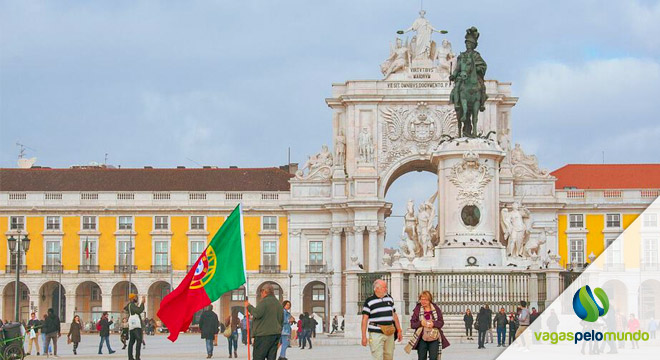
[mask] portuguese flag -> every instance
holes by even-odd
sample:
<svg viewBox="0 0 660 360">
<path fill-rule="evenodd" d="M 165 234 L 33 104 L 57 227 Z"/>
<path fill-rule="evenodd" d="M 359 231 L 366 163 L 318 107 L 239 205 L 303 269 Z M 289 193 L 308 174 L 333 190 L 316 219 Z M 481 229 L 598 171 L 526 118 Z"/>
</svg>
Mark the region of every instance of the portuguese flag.
<svg viewBox="0 0 660 360">
<path fill-rule="evenodd" d="M 177 288 L 165 297 L 162 301 L 157 315 L 170 331 L 168 338 L 173 342 L 178 338 L 179 333 L 187 331 L 193 318 L 194 313 L 220 298 L 225 293 L 237 289 L 246 283 L 244 243 L 241 205 L 239 204 L 232 212 L 212 239 L 207 247 Z"/>
</svg>

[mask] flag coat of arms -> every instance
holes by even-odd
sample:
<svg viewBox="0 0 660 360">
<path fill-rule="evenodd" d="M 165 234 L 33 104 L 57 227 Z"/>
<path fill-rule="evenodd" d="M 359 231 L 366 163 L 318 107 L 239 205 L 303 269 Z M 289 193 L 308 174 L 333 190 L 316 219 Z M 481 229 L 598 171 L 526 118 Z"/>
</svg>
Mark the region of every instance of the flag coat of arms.
<svg viewBox="0 0 660 360">
<path fill-rule="evenodd" d="M 169 339 L 174 342 L 178 337 L 179 333 L 187 330 L 193 318 L 194 313 L 220 298 L 225 293 L 237 289 L 246 283 L 244 240 L 241 205 L 239 204 L 227 218 L 178 287 L 163 299 L 157 315 L 170 331 Z"/>
</svg>

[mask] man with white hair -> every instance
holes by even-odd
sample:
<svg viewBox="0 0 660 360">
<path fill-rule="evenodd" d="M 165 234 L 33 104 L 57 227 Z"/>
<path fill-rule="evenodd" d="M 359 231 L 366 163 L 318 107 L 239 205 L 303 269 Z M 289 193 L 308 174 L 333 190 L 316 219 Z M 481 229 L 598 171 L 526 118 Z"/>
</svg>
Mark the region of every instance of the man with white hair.
<svg viewBox="0 0 660 360">
<path fill-rule="evenodd" d="M 388 293 L 388 284 L 383 280 L 378 278 L 373 284 L 374 294 L 365 300 L 362 312 L 362 346 L 367 346 L 368 342 L 373 360 L 393 360 L 394 345 L 395 337 L 402 342 L 402 331 L 399 320 L 394 307 L 394 302 L 392 298 Z"/>
<path fill-rule="evenodd" d="M 246 299 L 245 304 L 249 312 L 253 317 L 255 321 L 251 324 L 251 336 L 254 337 L 254 347 L 253 360 L 275 360 L 278 346 L 281 336 L 283 320 L 283 306 L 274 295 L 274 289 L 272 285 L 268 283 L 261 287 L 260 294 L 261 300 L 256 307 L 252 306 Z"/>
</svg>

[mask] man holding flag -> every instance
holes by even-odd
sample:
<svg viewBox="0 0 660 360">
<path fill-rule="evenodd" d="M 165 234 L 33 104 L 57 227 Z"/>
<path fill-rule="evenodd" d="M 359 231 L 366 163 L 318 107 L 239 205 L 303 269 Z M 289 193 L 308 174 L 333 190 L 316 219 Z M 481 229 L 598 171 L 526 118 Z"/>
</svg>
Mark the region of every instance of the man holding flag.
<svg viewBox="0 0 660 360">
<path fill-rule="evenodd" d="M 245 259 L 241 205 L 239 204 L 226 219 L 223 224 L 189 272 L 180 283 L 178 287 L 163 299 L 157 315 L 170 331 L 168 338 L 173 342 L 178 338 L 179 333 L 187 331 L 192 320 L 195 312 L 209 305 L 220 298 L 225 293 L 237 289 L 246 283 Z"/>
<path fill-rule="evenodd" d="M 272 285 L 268 283 L 262 286 L 260 296 L 261 300 L 255 309 L 248 301 L 244 302 L 249 314 L 253 315 L 254 321 L 250 335 L 254 337 L 254 355 L 253 360 L 275 360 L 278 346 L 281 336 L 283 320 L 283 307 L 274 295 L 274 290 Z"/>
</svg>

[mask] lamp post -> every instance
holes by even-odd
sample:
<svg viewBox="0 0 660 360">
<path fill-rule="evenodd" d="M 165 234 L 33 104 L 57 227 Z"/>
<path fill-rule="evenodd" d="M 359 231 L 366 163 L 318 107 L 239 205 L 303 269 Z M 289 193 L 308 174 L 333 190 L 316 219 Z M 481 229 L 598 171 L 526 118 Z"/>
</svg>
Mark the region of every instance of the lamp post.
<svg viewBox="0 0 660 360">
<path fill-rule="evenodd" d="M 20 309 L 19 308 L 19 300 L 20 266 L 22 254 L 27 252 L 29 250 L 30 240 L 27 235 L 22 236 L 20 228 L 18 231 L 17 238 L 13 236 L 8 237 L 8 246 L 10 251 L 16 260 L 16 271 L 15 294 L 15 316 L 16 322 L 19 322 Z"/>
<path fill-rule="evenodd" d="M 61 259 L 58 259 L 56 263 L 60 267 L 59 272 L 58 293 L 58 307 L 57 311 L 58 317 L 61 322 L 62 316 L 61 312 L 62 308 L 62 281 L 63 265 L 61 261 Z"/>
</svg>

